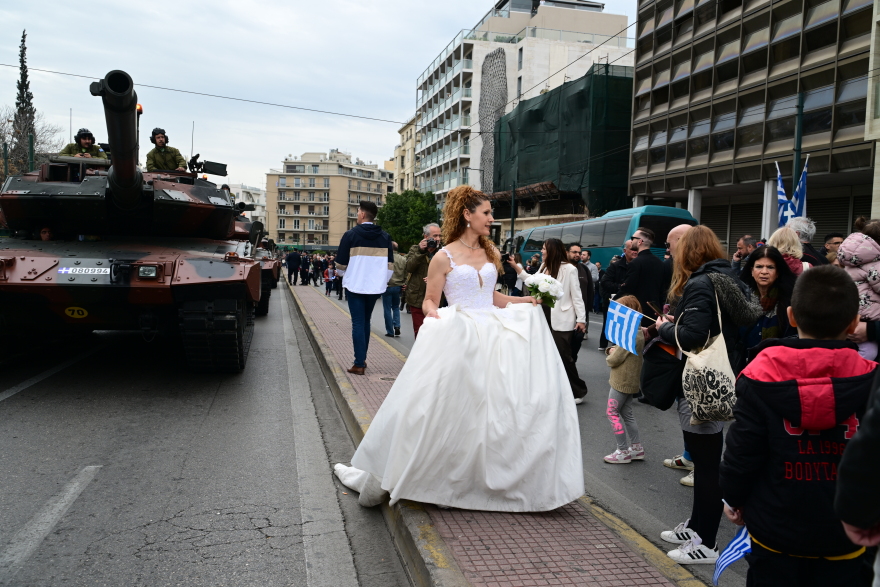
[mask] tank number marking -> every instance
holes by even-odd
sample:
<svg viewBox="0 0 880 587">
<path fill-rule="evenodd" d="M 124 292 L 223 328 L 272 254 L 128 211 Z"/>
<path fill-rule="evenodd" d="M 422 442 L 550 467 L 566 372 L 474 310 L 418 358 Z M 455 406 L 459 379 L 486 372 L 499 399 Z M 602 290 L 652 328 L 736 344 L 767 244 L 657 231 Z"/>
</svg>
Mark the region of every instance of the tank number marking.
<svg viewBox="0 0 880 587">
<path fill-rule="evenodd" d="M 65 314 L 69 317 L 77 319 L 84 318 L 88 316 L 88 312 L 84 309 L 79 307 L 69 307 L 65 309 Z"/>
<path fill-rule="evenodd" d="M 58 273 L 63 274 L 110 274 L 110 268 L 97 268 L 77 267 L 75 268 L 65 267 L 57 270 Z"/>
</svg>

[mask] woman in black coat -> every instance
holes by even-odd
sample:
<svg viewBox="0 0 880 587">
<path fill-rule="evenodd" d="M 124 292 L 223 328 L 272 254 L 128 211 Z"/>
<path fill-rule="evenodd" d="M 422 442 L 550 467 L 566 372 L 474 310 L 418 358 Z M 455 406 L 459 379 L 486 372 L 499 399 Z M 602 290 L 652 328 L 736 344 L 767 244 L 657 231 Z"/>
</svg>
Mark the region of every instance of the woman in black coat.
<svg viewBox="0 0 880 587">
<path fill-rule="evenodd" d="M 674 321 L 662 316 L 657 319 L 658 335 L 669 345 L 676 345 L 676 330 L 679 348 L 690 352 L 704 348 L 711 337 L 723 334 L 732 368 L 739 364 L 742 351 L 739 339 L 740 328 L 753 325 L 761 314 L 762 308 L 753 301 L 747 288 L 734 274 L 724 250 L 714 233 L 706 226 L 697 226 L 685 232 L 677 246 L 673 276 L 668 297 L 672 300 L 681 297 L 676 306 Z M 686 445 L 694 463 L 694 495 L 691 517 L 674 529 L 661 534 L 661 539 L 681 545 L 667 555 L 681 564 L 714 562 L 717 557 L 716 536 L 723 510 L 719 473 L 723 444 L 723 422 L 707 422 L 691 425 L 691 408 L 684 397 L 678 398 L 678 413 Z M 721 310 L 721 324 L 718 320 L 718 303 Z M 702 544 L 693 541 L 697 535 Z"/>
</svg>

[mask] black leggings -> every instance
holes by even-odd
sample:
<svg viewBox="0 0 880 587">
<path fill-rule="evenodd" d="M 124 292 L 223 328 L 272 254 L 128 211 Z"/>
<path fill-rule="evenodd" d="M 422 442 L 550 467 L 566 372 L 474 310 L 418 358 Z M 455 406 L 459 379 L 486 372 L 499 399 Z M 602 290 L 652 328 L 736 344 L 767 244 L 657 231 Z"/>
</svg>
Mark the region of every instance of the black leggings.
<svg viewBox="0 0 880 587">
<path fill-rule="evenodd" d="M 694 465 L 694 495 L 689 527 L 699 535 L 703 544 L 710 548 L 715 546 L 717 533 L 723 511 L 722 492 L 719 482 L 719 469 L 722 456 L 723 442 L 723 432 L 712 434 L 700 434 L 684 431 L 683 434 Z"/>
</svg>

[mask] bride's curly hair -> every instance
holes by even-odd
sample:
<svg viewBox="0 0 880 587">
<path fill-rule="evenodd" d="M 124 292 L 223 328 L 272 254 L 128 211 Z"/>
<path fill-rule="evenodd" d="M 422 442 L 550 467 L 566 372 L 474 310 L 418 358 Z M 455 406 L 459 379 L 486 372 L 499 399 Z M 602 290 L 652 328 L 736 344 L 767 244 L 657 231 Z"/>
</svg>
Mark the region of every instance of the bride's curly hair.
<svg viewBox="0 0 880 587">
<path fill-rule="evenodd" d="M 452 189 L 448 192 L 443 212 L 444 218 L 442 230 L 443 242 L 448 245 L 459 239 L 466 229 L 467 223 L 463 215 L 464 209 L 474 213 L 477 207 L 485 201 L 489 201 L 489 197 L 484 193 L 465 184 Z M 488 260 L 494 264 L 499 272 L 503 271 L 500 260 L 500 256 L 493 242 L 486 236 L 480 236 L 479 241 L 487 256 Z"/>
</svg>

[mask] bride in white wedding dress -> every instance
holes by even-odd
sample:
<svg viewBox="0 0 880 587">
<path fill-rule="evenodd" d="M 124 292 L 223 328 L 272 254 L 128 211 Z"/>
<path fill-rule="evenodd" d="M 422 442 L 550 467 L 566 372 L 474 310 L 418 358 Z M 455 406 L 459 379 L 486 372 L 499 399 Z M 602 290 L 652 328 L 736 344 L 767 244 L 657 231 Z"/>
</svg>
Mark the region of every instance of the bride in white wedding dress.
<svg viewBox="0 0 880 587">
<path fill-rule="evenodd" d="M 360 505 L 377 505 L 389 492 L 392 504 L 402 499 L 466 509 L 514 512 L 550 511 L 584 495 L 579 426 L 572 392 L 544 316 L 532 297 L 507 297 L 494 290 L 500 265 L 498 252 L 488 237 L 493 220 L 489 198 L 466 185 L 449 191 L 444 210 L 443 238 L 447 246 L 430 261 L 424 309 L 426 318 L 411 353 L 353 457 L 351 468 L 337 463 L 335 473 L 345 485 L 360 493 Z M 439 308 L 441 292 L 445 294 L 449 307 Z"/>
</svg>

